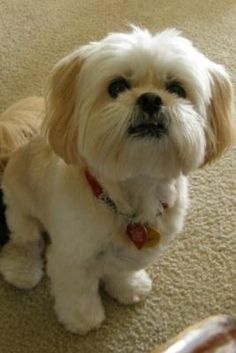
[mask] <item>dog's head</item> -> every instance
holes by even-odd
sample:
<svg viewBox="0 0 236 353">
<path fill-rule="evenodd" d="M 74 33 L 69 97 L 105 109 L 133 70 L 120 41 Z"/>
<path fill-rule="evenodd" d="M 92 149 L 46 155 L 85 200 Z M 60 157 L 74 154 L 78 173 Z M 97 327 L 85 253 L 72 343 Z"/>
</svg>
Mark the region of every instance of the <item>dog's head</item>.
<svg viewBox="0 0 236 353">
<path fill-rule="evenodd" d="M 121 180 L 129 177 L 146 174 L 164 178 L 171 178 L 181 173 L 186 174 L 195 169 L 218 158 L 231 145 L 233 138 L 233 104 L 232 89 L 228 74 L 223 67 L 212 62 L 192 46 L 191 42 L 183 37 L 175 30 L 167 30 L 152 36 L 149 31 L 134 27 L 131 33 L 112 33 L 99 42 L 93 42 L 77 50 L 58 63 L 54 69 L 51 77 L 46 120 L 44 126 L 48 135 L 49 142 L 56 153 L 68 163 L 76 163 L 80 155 L 91 168 L 113 179 Z"/>
</svg>

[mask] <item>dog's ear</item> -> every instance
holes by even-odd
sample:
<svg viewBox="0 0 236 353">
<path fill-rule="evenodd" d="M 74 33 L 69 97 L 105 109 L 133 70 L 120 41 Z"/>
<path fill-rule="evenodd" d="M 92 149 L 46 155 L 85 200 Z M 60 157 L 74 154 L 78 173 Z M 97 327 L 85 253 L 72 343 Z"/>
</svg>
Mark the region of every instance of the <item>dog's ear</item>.
<svg viewBox="0 0 236 353">
<path fill-rule="evenodd" d="M 206 130 L 207 142 L 207 147 L 205 160 L 204 164 L 210 163 L 220 157 L 235 141 L 235 113 L 233 103 L 233 88 L 228 74 L 222 66 L 211 63 L 209 71 L 211 82 L 212 95 L 207 112 L 207 118 L 208 118 Z"/>
<path fill-rule="evenodd" d="M 78 136 L 78 117 L 75 117 L 75 109 L 77 98 L 77 83 L 82 64 L 82 59 L 81 59 L 78 51 L 75 52 L 61 60 L 54 68 L 49 79 L 49 86 L 46 104 L 46 117 L 43 126 L 43 132 L 47 135 L 49 143 L 55 152 L 57 154 L 65 160 L 65 162 L 69 164 L 76 163 L 78 156 L 77 138 Z"/>
</svg>

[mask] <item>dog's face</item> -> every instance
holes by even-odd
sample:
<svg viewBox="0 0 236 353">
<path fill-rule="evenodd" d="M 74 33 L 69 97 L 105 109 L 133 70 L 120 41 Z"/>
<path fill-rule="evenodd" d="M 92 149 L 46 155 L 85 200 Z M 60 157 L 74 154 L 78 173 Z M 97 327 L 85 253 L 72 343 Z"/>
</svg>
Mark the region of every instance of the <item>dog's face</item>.
<svg viewBox="0 0 236 353">
<path fill-rule="evenodd" d="M 110 35 L 101 41 L 92 43 L 79 49 L 61 61 L 55 68 L 52 76 L 48 104 L 48 112 L 46 123 L 50 142 L 55 151 L 69 163 L 75 163 L 79 155 L 83 157 L 88 165 L 94 170 L 113 179 L 122 180 L 127 178 L 146 174 L 163 179 L 176 177 L 180 173 L 186 174 L 202 165 L 219 157 L 232 141 L 232 89 L 228 76 L 223 67 L 213 63 L 192 46 L 191 42 L 184 38 L 174 30 L 168 30 L 153 36 L 147 31 L 136 28 L 129 34 L 118 33 Z"/>
</svg>

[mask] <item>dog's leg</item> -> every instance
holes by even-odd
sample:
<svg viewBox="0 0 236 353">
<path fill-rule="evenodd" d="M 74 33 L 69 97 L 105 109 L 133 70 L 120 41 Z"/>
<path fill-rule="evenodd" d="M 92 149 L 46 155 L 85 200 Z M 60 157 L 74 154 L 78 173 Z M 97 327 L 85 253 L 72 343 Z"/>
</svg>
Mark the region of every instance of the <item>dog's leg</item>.
<svg viewBox="0 0 236 353">
<path fill-rule="evenodd" d="M 147 296 L 150 291 L 152 287 L 152 282 L 149 276 L 145 270 L 141 270 L 136 272 L 126 272 L 116 273 L 112 272 L 102 278 L 105 284 L 105 288 L 109 294 L 123 304 L 134 304 L 139 302 L 143 300 Z"/>
<path fill-rule="evenodd" d="M 7 212 L 8 214 L 8 222 L 11 232 L 10 239 L 1 252 L 0 259 L 0 271 L 6 281 L 14 285 L 19 288 L 26 289 L 32 288 L 38 284 L 43 274 L 43 261 L 41 257 L 41 254 L 43 250 L 43 240 L 41 236 L 38 223 L 32 218 L 22 215 L 15 207 L 10 207 Z"/>
<path fill-rule="evenodd" d="M 99 293 L 99 275 L 94 267 L 92 269 L 87 260 L 84 264 L 77 260 L 81 257 L 78 253 L 75 260 L 75 254 L 69 254 L 61 248 L 58 252 L 54 250 L 52 242 L 48 250 L 47 259 L 47 272 L 51 280 L 51 286 L 52 292 L 55 298 L 55 309 L 58 319 L 66 328 L 68 330 L 74 333 L 85 334 L 91 330 L 99 328 L 105 318 L 104 311 Z"/>
</svg>

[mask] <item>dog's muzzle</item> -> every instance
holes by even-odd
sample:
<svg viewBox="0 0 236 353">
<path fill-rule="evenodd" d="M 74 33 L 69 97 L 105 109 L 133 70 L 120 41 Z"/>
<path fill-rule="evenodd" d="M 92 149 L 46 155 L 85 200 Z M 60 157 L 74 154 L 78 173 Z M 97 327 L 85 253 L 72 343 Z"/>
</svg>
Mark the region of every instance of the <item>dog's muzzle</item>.
<svg viewBox="0 0 236 353">
<path fill-rule="evenodd" d="M 164 113 L 163 104 L 161 97 L 154 93 L 150 92 L 141 95 L 138 99 L 135 106 L 130 125 L 128 129 L 128 134 L 139 137 L 149 136 L 152 137 L 159 138 L 168 133 L 169 120 Z"/>
</svg>

